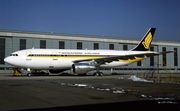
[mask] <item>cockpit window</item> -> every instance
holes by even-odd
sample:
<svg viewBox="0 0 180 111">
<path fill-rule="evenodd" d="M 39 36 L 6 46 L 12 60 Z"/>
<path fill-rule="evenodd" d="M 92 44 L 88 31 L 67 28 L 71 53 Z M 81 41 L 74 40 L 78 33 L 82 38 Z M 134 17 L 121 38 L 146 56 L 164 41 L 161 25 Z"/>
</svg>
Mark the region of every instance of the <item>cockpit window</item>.
<svg viewBox="0 0 180 111">
<path fill-rule="evenodd" d="M 18 56 L 18 54 L 10 54 L 10 56 Z"/>
</svg>

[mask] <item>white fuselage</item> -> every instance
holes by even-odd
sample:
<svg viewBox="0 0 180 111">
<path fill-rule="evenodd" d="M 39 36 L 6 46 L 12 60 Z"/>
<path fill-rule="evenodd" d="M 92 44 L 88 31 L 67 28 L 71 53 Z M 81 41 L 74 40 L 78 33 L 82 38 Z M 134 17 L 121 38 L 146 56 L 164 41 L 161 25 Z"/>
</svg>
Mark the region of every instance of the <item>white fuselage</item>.
<svg viewBox="0 0 180 111">
<path fill-rule="evenodd" d="M 6 57 L 4 60 L 7 63 L 14 66 L 21 68 L 40 69 L 70 69 L 74 61 L 83 60 L 87 61 L 99 58 L 103 58 L 106 57 L 106 58 L 114 56 L 119 56 L 135 54 L 144 54 L 148 51 L 124 51 L 106 50 L 78 50 L 52 49 L 26 49 L 28 50 L 23 50 L 12 53 L 11 56 Z M 128 60 L 121 60 L 109 62 L 107 62 L 101 65 L 100 67 L 117 67 L 130 64 L 138 61 L 143 59 L 145 58 L 140 58 L 142 59 Z"/>
</svg>

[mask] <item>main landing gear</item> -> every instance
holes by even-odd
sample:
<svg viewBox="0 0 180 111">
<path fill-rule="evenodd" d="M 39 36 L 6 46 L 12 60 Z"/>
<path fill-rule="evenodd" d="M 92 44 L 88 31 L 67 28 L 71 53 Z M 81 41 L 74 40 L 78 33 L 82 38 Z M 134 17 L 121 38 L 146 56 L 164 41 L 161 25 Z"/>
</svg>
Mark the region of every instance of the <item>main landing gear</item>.
<svg viewBox="0 0 180 111">
<path fill-rule="evenodd" d="M 103 76 L 105 75 L 101 72 L 96 72 L 95 71 L 94 76 Z"/>
<path fill-rule="evenodd" d="M 103 72 L 100 72 L 99 69 L 101 68 L 97 67 L 97 72 L 94 73 L 94 76 L 104 76 Z"/>
</svg>

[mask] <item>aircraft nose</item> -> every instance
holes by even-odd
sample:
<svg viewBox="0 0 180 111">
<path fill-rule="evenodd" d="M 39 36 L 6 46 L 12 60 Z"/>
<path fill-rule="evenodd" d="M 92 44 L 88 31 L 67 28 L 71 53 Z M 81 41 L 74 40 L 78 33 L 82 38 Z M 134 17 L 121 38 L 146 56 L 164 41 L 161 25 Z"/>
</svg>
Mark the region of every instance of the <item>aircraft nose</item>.
<svg viewBox="0 0 180 111">
<path fill-rule="evenodd" d="M 9 60 L 7 56 L 5 59 L 4 57 L 4 62 L 9 63 Z"/>
<path fill-rule="evenodd" d="M 4 60 L 4 62 L 8 63 L 9 64 L 10 64 L 10 60 L 9 57 L 6 57 Z"/>
<path fill-rule="evenodd" d="M 25 65 L 22 58 L 19 58 L 15 56 L 16 57 L 11 56 L 7 56 L 9 57 L 4 58 L 4 62 L 5 62 L 10 65 L 15 66 L 24 66 Z"/>
</svg>

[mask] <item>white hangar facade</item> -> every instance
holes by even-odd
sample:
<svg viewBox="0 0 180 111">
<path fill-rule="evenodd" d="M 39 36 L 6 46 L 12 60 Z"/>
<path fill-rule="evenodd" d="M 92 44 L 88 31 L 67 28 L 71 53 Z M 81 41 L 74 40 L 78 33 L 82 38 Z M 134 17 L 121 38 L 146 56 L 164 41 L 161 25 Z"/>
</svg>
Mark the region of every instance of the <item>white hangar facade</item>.
<svg viewBox="0 0 180 111">
<path fill-rule="evenodd" d="M 143 37 L 139 37 L 139 39 L 116 38 L 112 37 L 95 36 L 73 35 L 64 34 L 46 33 L 33 32 L 15 31 L 0 30 L 0 74 L 9 73 L 13 72 L 12 71 L 12 66 L 9 65 L 4 62 L 4 58 L 8 56 L 13 52 L 19 50 L 35 48 L 52 49 L 76 49 L 80 50 L 84 49 L 91 50 L 89 49 L 99 50 L 97 49 L 106 50 L 129 50 L 136 46 L 141 39 Z M 180 51 L 180 42 L 162 41 L 154 41 L 153 39 L 150 50 L 159 52 L 166 51 L 175 50 L 175 52 L 158 56 L 155 56 L 136 63 L 131 64 L 131 65 L 108 69 L 101 69 L 101 71 L 105 73 L 106 72 L 108 73 L 114 71 L 112 72 L 121 73 L 134 73 L 145 72 L 145 71 L 158 69 L 158 72 L 169 71 L 169 70 L 173 73 L 179 73 L 180 71 L 180 57 L 179 59 Z"/>
</svg>

